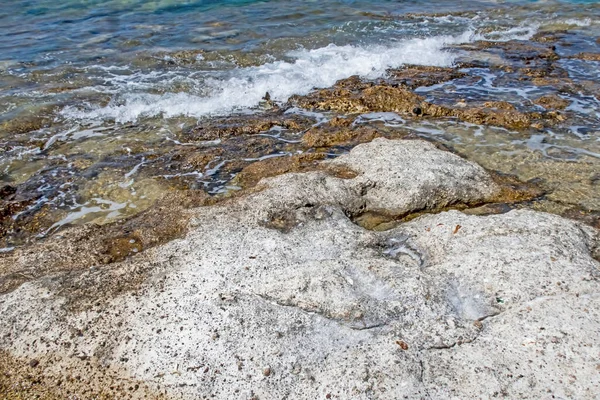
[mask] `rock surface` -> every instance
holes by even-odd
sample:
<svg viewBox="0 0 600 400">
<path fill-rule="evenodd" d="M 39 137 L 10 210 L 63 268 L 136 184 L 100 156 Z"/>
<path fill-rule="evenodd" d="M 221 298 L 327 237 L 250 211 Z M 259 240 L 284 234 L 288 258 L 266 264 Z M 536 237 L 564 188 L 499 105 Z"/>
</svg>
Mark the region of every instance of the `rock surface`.
<svg viewBox="0 0 600 400">
<path fill-rule="evenodd" d="M 366 82 L 354 77 L 338 81 L 332 88 L 317 90 L 304 96 L 293 95 L 289 100 L 290 105 L 311 110 L 331 111 L 339 113 L 356 114 L 375 112 L 395 112 L 406 118 L 427 118 L 440 119 L 455 118 L 461 121 L 475 124 L 496 126 L 512 129 L 520 130 L 535 126 L 553 125 L 556 121 L 556 115 L 548 113 L 530 112 L 522 112 L 517 110 L 511 105 L 505 102 L 485 102 L 481 104 L 472 104 L 468 105 L 461 100 L 461 107 L 451 107 L 426 101 L 425 97 L 419 95 L 410 89 L 410 81 L 405 84 L 405 80 L 401 79 L 402 71 L 394 73 L 400 83 L 378 82 Z M 504 103 L 502 107 L 497 107 L 499 103 Z"/>
<path fill-rule="evenodd" d="M 42 377 L 80 364 L 80 380 L 99 383 L 111 371 L 119 371 L 102 390 L 108 397 L 135 398 L 151 395 L 174 398 L 267 399 L 351 398 L 356 399 L 444 398 L 595 398 L 600 390 L 600 298 L 597 230 L 554 215 L 518 210 L 499 215 L 474 216 L 455 211 L 426 215 L 382 233 L 357 227 L 349 215 L 373 211 L 400 215 L 416 211 L 436 210 L 455 204 L 477 204 L 493 200 L 501 190 L 484 169 L 423 141 L 392 141 L 379 138 L 329 162 L 327 168 L 346 168 L 356 173 L 345 180 L 322 171 L 292 173 L 262 180 L 263 190 L 217 205 L 195 209 L 187 236 L 115 264 L 111 269 L 132 277 L 139 268 L 149 276 L 126 292 L 103 295 L 98 285 L 112 285 L 96 278 L 103 271 L 96 268 L 46 276 L 26 283 L 0 297 L 0 348 L 18 359 L 37 360 L 35 368 Z M 53 389 L 59 394 L 81 394 L 79 386 L 67 382 Z M 142 382 L 142 386 L 112 385 L 114 380 Z M 95 296 L 80 296 L 89 289 Z"/>
</svg>

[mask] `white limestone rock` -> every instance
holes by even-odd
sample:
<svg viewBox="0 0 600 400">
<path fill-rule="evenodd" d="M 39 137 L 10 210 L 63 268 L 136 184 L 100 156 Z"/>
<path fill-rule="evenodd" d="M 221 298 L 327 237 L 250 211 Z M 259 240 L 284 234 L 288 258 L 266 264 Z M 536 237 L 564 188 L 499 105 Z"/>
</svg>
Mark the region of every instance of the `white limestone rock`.
<svg viewBox="0 0 600 400">
<path fill-rule="evenodd" d="M 119 365 L 132 376 L 177 398 L 278 399 L 350 398 L 355 399 L 444 398 L 487 398 L 495 395 L 519 398 L 541 398 L 552 395 L 592 400 L 600 390 L 598 372 L 600 345 L 598 262 L 591 256 L 599 232 L 560 217 L 531 211 L 516 211 L 494 216 L 469 216 L 457 211 L 424 216 L 386 232 L 367 231 L 349 220 L 346 212 L 358 204 L 365 210 L 393 209 L 396 214 L 450 202 L 482 201 L 498 190 L 483 169 L 421 141 L 393 141 L 379 139 L 333 161 L 359 171 L 357 178 L 344 180 L 321 173 L 289 174 L 265 180 L 266 189 L 241 199 L 197 210 L 192 229 L 185 238 L 145 252 L 123 263 L 123 267 L 147 262 L 155 266 L 152 275 L 134 295 L 128 293 L 80 312 L 64 308 L 68 280 L 58 281 L 53 276 L 28 283 L 0 298 L 0 348 L 28 358 L 49 352 L 64 354 L 63 363 L 83 353 L 106 365 Z M 91 271 L 68 278 L 80 284 Z M 274 221 L 274 216 L 285 220 L 283 226 Z M 57 344 L 68 340 L 68 348 Z"/>
</svg>

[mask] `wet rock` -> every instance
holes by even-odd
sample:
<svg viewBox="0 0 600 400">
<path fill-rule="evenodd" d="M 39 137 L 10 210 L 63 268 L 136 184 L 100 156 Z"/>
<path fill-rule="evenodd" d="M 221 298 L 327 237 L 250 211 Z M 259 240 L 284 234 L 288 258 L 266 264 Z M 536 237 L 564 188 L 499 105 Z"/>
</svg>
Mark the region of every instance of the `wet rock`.
<svg viewBox="0 0 600 400">
<path fill-rule="evenodd" d="M 567 218 L 576 220 L 580 221 L 597 229 L 600 229 L 600 211 L 596 211 L 586 210 L 579 207 L 571 207 L 573 208 L 568 208 L 559 214 Z M 593 256 L 600 262 L 599 254 L 600 256 L 600 248 L 597 249 L 598 255 Z"/>
<path fill-rule="evenodd" d="M 13 186 L 6 184 L 0 187 L 0 200 L 8 200 L 17 192 L 17 188 Z"/>
<path fill-rule="evenodd" d="M 2 131 L 11 134 L 22 134 L 38 130 L 42 128 L 47 125 L 50 121 L 43 118 L 37 117 L 24 117 L 22 118 L 15 118 L 8 121 L 3 122 L 0 126 L 0 131 Z"/>
<path fill-rule="evenodd" d="M 329 147 L 337 145 L 350 145 L 368 142 L 378 137 L 383 135 L 375 129 L 366 127 L 340 128 L 328 126 L 320 126 L 309 129 L 302 138 L 302 143 L 306 146 L 312 148 Z"/>
<path fill-rule="evenodd" d="M 322 171 L 291 173 L 261 180 L 264 189 L 217 205 L 194 209 L 187 236 L 107 267 L 41 275 L 0 298 L 0 346 L 12 359 L 54 357 L 53 368 L 35 372 L 42 383 L 55 372 L 79 367 L 83 361 L 67 355 L 91 354 L 92 367 L 78 370 L 76 381 L 110 382 L 111 388 L 134 380 L 176 398 L 196 398 L 208 395 L 224 399 L 246 394 L 260 398 L 314 398 L 314 393 L 334 393 L 342 398 L 454 398 L 486 398 L 502 392 L 511 397 L 542 398 L 549 387 L 560 397 L 593 398 L 600 384 L 594 362 L 600 347 L 600 332 L 598 263 L 591 255 L 600 238 L 598 231 L 558 216 L 530 211 L 512 211 L 501 215 L 474 216 L 455 211 L 426 215 L 384 232 L 367 231 L 354 223 L 349 213 L 379 211 L 391 214 L 435 209 L 444 204 L 493 201 L 501 189 L 481 167 L 423 141 L 392 141 L 379 138 L 325 164 L 340 165 L 357 172 L 355 177 L 341 180 Z M 275 214 L 300 222 L 283 230 L 264 225 Z M 112 291 L 111 286 L 133 277 L 140 280 L 132 291 Z M 69 308 L 70 297 L 86 294 L 86 308 Z"/>
<path fill-rule="evenodd" d="M 551 65 L 546 67 L 524 68 L 518 70 L 517 80 L 526 81 L 536 86 L 542 86 L 550 88 L 554 91 L 560 93 L 567 93 L 576 95 L 580 93 L 596 96 L 600 91 L 600 86 L 597 82 L 586 80 L 574 80 L 570 78 L 567 71 L 554 65 Z"/>
<path fill-rule="evenodd" d="M 502 110 L 516 110 L 515 106 L 505 101 L 488 101 L 483 104 L 483 107 L 488 108 Z"/>
<path fill-rule="evenodd" d="M 354 114 L 374 112 L 394 112 L 409 118 L 442 118 L 455 117 L 463 121 L 472 123 L 505 127 L 511 129 L 522 129 L 529 128 L 531 124 L 543 121 L 549 124 L 553 123 L 553 119 L 538 113 L 529 113 L 516 110 L 514 106 L 506 102 L 496 101 L 484 103 L 483 105 L 469 104 L 462 104 L 454 108 L 442 105 L 426 102 L 424 98 L 414 93 L 405 86 L 390 86 L 386 84 L 379 84 L 364 82 L 355 77 L 338 82 L 333 88 L 320 90 L 304 96 L 293 96 L 290 100 L 291 104 L 305 108 Z"/>
<path fill-rule="evenodd" d="M 533 102 L 547 109 L 554 110 L 564 110 L 570 103 L 566 100 L 557 95 L 544 95 Z"/>
<path fill-rule="evenodd" d="M 200 49 L 188 49 L 190 50 L 167 51 L 140 55 L 134 61 L 137 65 L 144 66 L 190 66 L 207 63 L 214 68 L 214 64 L 229 65 L 241 67 L 247 67 L 263 65 L 270 60 L 269 55 L 262 52 L 246 51 L 207 51 Z"/>
<path fill-rule="evenodd" d="M 250 164 L 246 167 L 236 176 L 232 182 L 234 184 L 238 184 L 244 187 L 254 186 L 263 178 L 280 175 L 284 173 L 293 172 L 298 172 L 312 170 L 317 168 L 319 160 L 323 160 L 326 156 L 322 153 L 305 153 L 297 155 L 270 158 Z"/>
<path fill-rule="evenodd" d="M 339 82 L 331 89 L 324 89 L 305 96 L 292 96 L 289 102 L 302 108 L 351 113 L 361 113 L 366 112 L 389 111 L 400 113 L 410 113 L 414 107 L 421 103 L 424 99 L 411 91 L 407 88 L 402 86 L 374 85 L 362 82 L 356 76 Z"/>
<path fill-rule="evenodd" d="M 39 130 L 50 125 L 54 117 L 57 107 L 51 104 L 41 104 L 28 109 L 18 109 L 12 112 L 8 113 L 4 116 L 5 121 L 0 123 L 0 136 L 3 137 L 8 136 L 9 139 L 11 135 L 17 134 L 19 135 Z"/>
<path fill-rule="evenodd" d="M 337 117 L 334 117 L 326 123 L 327 126 L 336 127 L 350 127 L 353 123 L 354 122 L 352 118 L 336 116 Z"/>
<path fill-rule="evenodd" d="M 567 35 L 568 35 L 568 31 L 564 30 L 559 31 L 543 32 L 537 32 L 530 40 L 541 43 L 553 43 L 557 42 L 562 39 Z"/>
<path fill-rule="evenodd" d="M 531 79 L 531 83 L 536 86 L 547 86 L 559 91 L 560 92 L 572 93 L 576 93 L 578 86 L 572 80 L 559 77 L 549 76 L 543 76 L 539 77 L 535 77 Z"/>
<path fill-rule="evenodd" d="M 100 226 L 90 225 L 68 228 L 51 237 L 34 244 L 18 248 L 9 254 L 0 254 L 0 293 L 9 292 L 25 282 L 38 277 L 63 271 L 80 271 L 90 267 L 118 262 L 143 251 L 181 236 L 186 232 L 190 216 L 185 209 L 202 204 L 208 199 L 206 194 L 200 192 L 191 194 L 177 194 L 165 197 L 151 208 L 131 218 Z M 75 295 L 77 291 L 74 286 L 71 290 L 76 300 L 82 300 L 102 289 L 108 292 L 112 290 L 123 291 L 129 290 L 128 286 L 135 287 L 145 276 L 140 267 L 139 273 L 127 278 L 122 276 L 118 279 L 123 281 L 110 286 L 109 290 L 96 288 L 92 291 L 84 289 L 84 294 Z M 103 274 L 95 279 L 113 279 L 105 269 Z"/>
<path fill-rule="evenodd" d="M 563 161 L 549 159 L 538 151 L 527 151 L 508 158 L 498 154 L 477 156 L 474 160 L 489 169 L 500 171 L 507 174 L 513 174 L 520 180 L 524 182 L 535 180 L 538 187 L 546 193 L 544 199 L 557 204 L 553 205 L 544 203 L 539 205 L 536 209 L 559 214 L 565 212 L 564 206 L 577 208 L 590 211 L 600 211 L 600 187 L 596 178 L 596 174 L 600 167 L 600 161 L 594 157 L 587 157 L 578 162 L 572 162 L 567 159 Z"/>
<path fill-rule="evenodd" d="M 164 60 L 166 63 L 178 65 L 188 65 L 197 63 L 199 61 L 204 59 L 206 52 L 200 49 L 195 49 L 193 50 L 185 50 L 166 52 L 161 52 L 156 54 L 155 57 Z"/>
<path fill-rule="evenodd" d="M 553 61 L 559 59 L 559 57 L 552 46 L 545 45 L 530 41 L 525 42 L 513 40 L 504 42 L 486 41 L 478 41 L 473 43 L 463 44 L 456 46 L 461 49 L 471 51 L 479 51 L 483 50 L 500 54 L 507 59 L 513 61 L 519 61 L 548 60 Z"/>
<path fill-rule="evenodd" d="M 488 108 L 484 106 L 483 108 L 471 108 L 458 111 L 458 109 L 455 114 L 460 120 L 476 124 L 485 125 L 489 125 L 506 127 L 512 129 L 521 129 L 528 128 L 532 123 L 532 119 L 530 115 L 511 109 L 502 109 Z"/>
<path fill-rule="evenodd" d="M 267 155 L 279 152 L 286 152 L 286 145 L 279 142 L 270 137 L 255 135 L 254 136 L 244 137 L 232 137 L 221 145 L 227 151 L 223 156 L 231 155 L 238 158 L 243 155 L 244 158 L 255 159 L 259 159 L 266 155 Z"/>
<path fill-rule="evenodd" d="M 567 71 L 561 68 L 559 68 L 553 65 L 549 65 L 551 66 L 537 67 L 538 68 L 532 67 L 520 68 L 518 71 L 519 74 L 532 78 L 543 78 L 547 77 L 552 78 L 563 78 L 568 80 L 566 81 L 570 81 L 570 79 Z M 523 80 L 522 76 L 519 80 Z"/>
<path fill-rule="evenodd" d="M 212 119 L 202 122 L 188 132 L 181 134 L 181 138 L 186 141 L 203 141 L 221 139 L 225 139 L 233 136 L 250 135 L 266 132 L 275 127 L 287 130 L 296 131 L 300 131 L 314 124 L 314 120 L 310 118 L 297 115 L 288 115 L 277 113 L 275 114 L 268 114 L 261 116 L 244 116 L 230 117 L 219 119 Z"/>
<path fill-rule="evenodd" d="M 580 53 L 572 57 L 578 59 L 579 59 L 587 61 L 600 61 L 600 53 Z"/>
<path fill-rule="evenodd" d="M 219 148 L 204 152 L 193 151 L 183 157 L 185 157 L 183 162 L 182 169 L 187 170 L 194 170 L 203 171 L 212 161 L 216 160 L 224 154 L 224 149 Z M 177 159 L 178 154 L 172 158 Z"/>
<path fill-rule="evenodd" d="M 407 66 L 401 69 L 393 69 L 388 72 L 388 82 L 402 85 L 412 89 L 425 86 L 430 86 L 441 83 L 464 77 L 466 73 L 462 72 L 455 68 L 448 68 L 424 66 Z"/>
<path fill-rule="evenodd" d="M 23 228 L 21 225 L 21 221 L 16 220 L 19 215 L 27 210 L 33 204 L 35 199 L 31 198 L 24 198 L 26 199 L 12 200 L 7 201 L 5 200 L 0 200 L 0 238 L 3 238 L 19 229 Z M 11 194 L 6 197 L 11 198 L 15 194 Z M 5 190 L 9 191 L 12 189 L 7 189 Z"/>
</svg>

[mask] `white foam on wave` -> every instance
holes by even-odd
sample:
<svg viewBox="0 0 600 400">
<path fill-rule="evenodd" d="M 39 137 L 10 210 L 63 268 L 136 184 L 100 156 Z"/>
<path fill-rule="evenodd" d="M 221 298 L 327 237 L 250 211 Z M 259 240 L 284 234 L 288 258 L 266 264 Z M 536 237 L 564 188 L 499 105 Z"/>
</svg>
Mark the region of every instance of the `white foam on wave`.
<svg viewBox="0 0 600 400">
<path fill-rule="evenodd" d="M 358 75 L 365 78 L 376 78 L 384 75 L 387 69 L 409 64 L 440 66 L 451 66 L 455 59 L 455 54 L 443 48 L 447 45 L 471 41 L 475 37 L 471 31 L 458 36 L 444 36 L 411 39 L 389 46 L 342 46 L 332 45 L 312 50 L 297 50 L 288 54 L 294 61 L 277 61 L 253 67 L 241 68 L 228 72 L 229 76 L 224 78 L 208 78 L 204 81 L 209 95 L 204 97 L 186 93 L 151 94 L 142 92 L 125 93 L 105 107 L 88 110 L 73 108 L 64 108 L 63 116 L 79 119 L 110 119 L 119 122 L 133 121 L 141 117 L 161 115 L 165 117 L 170 117 L 182 115 L 194 117 L 209 115 L 227 114 L 237 110 L 252 108 L 258 105 L 267 91 L 275 101 L 285 101 L 294 94 L 306 94 L 315 88 L 329 87 L 339 80 L 354 75 Z"/>
<path fill-rule="evenodd" d="M 554 22 L 557 23 L 562 23 L 566 25 L 569 25 L 581 27 L 588 27 L 592 25 L 592 24 L 597 21 L 594 21 L 590 18 L 578 19 L 574 18 L 570 18 L 568 19 L 558 20 Z"/>
<path fill-rule="evenodd" d="M 478 39 L 483 40 L 490 40 L 494 41 L 505 42 L 513 40 L 528 40 L 532 38 L 538 31 L 541 23 L 534 22 L 528 23 L 530 24 L 517 26 L 504 30 L 494 31 L 480 35 Z"/>
<path fill-rule="evenodd" d="M 224 72 L 222 77 L 204 77 L 204 96 L 184 92 L 159 94 L 136 91 L 125 92 L 117 96 L 107 106 L 90 109 L 67 107 L 62 112 L 63 116 L 80 120 L 112 120 L 122 123 L 153 116 L 172 117 L 179 116 L 200 117 L 210 115 L 225 115 L 233 112 L 250 109 L 258 105 L 268 91 L 272 99 L 283 102 L 294 94 L 303 95 L 316 88 L 330 87 L 338 80 L 356 75 L 369 79 L 385 76 L 386 70 L 408 64 L 438 66 L 452 66 L 457 54 L 445 48 L 449 45 L 487 39 L 469 30 L 459 35 L 408 39 L 388 45 L 356 46 L 352 45 L 340 46 L 332 44 L 318 49 L 292 51 L 287 55 L 295 61 L 277 61 L 261 65 Z M 535 32 L 531 29 L 515 29 L 503 33 L 503 38 L 531 36 Z"/>
</svg>

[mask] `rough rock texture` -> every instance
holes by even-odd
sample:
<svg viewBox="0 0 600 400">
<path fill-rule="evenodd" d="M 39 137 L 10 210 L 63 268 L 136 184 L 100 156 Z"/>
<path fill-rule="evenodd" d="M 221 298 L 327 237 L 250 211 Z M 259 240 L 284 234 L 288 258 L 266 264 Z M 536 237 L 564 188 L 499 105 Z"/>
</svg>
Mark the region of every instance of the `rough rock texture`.
<svg viewBox="0 0 600 400">
<path fill-rule="evenodd" d="M 312 119 L 296 115 L 287 115 L 279 113 L 272 113 L 259 117 L 250 115 L 246 116 L 231 117 L 206 121 L 199 124 L 190 131 L 181 134 L 181 138 L 189 141 L 216 140 L 244 134 L 251 135 L 269 131 L 272 128 L 276 126 L 284 129 L 295 130 L 299 131 L 311 126 L 314 122 Z"/>
<path fill-rule="evenodd" d="M 186 207 L 197 206 L 205 202 L 208 197 L 202 192 L 196 192 L 191 195 L 174 194 L 161 199 L 151 208 L 125 221 L 119 221 L 101 226 L 93 225 L 74 227 L 53 236 L 51 240 L 47 240 L 36 246 L 27 246 L 19 248 L 7 254 L 0 254 L 0 294 L 12 290 L 24 282 L 54 273 L 85 269 L 91 267 L 113 263 L 144 250 L 184 235 L 191 216 Z M 110 290 L 119 288 L 119 284 L 114 280 Z M 107 269 L 103 270 L 106 279 L 112 274 Z M 129 278 L 130 282 L 137 279 Z"/>
<path fill-rule="evenodd" d="M 428 209 L 433 210 L 460 203 L 479 203 L 491 199 L 499 193 L 499 188 L 482 168 L 451 153 L 438 150 L 433 144 L 421 141 L 392 141 L 379 138 L 366 145 L 358 146 L 348 154 L 331 161 L 332 166 L 345 166 L 359 173 L 359 176 L 350 182 L 361 190 L 361 196 L 365 202 L 365 208 L 370 211 L 385 210 L 389 213 L 399 215 L 419 210 Z M 391 169 L 392 165 L 401 163 L 401 167 Z"/>
<path fill-rule="evenodd" d="M 383 135 L 375 129 L 362 127 L 354 128 L 334 126 L 328 125 L 330 126 L 321 126 L 317 128 L 312 128 L 308 130 L 302 138 L 302 143 L 309 147 L 317 148 L 324 147 L 328 147 L 338 145 L 346 145 L 358 142 L 368 142 L 377 137 Z"/>
<path fill-rule="evenodd" d="M 345 180 L 320 171 L 287 174 L 261 181 L 264 190 L 218 205 L 196 209 L 187 236 L 120 263 L 122 271 L 151 266 L 147 280 L 130 292 L 107 297 L 72 298 L 72 291 L 98 286 L 97 269 L 42 277 L 0 297 L 0 348 L 23 360 L 44 360 L 35 365 L 42 377 L 86 360 L 89 366 L 81 369 L 80 378 L 96 382 L 106 374 L 97 365 L 120 370 L 124 380 L 134 380 L 173 398 L 270 399 L 354 398 L 359 399 L 442 398 L 595 398 L 600 389 L 599 263 L 591 255 L 598 249 L 598 232 L 557 216 L 529 211 L 513 211 L 502 215 L 474 216 L 455 211 L 427 215 L 385 232 L 368 231 L 354 224 L 347 214 L 362 211 L 387 210 L 391 213 L 403 213 L 455 203 L 483 202 L 500 190 L 482 168 L 424 142 L 376 139 L 329 163 L 356 171 L 356 176 Z M 114 387 L 114 397 L 143 397 L 147 391 Z M 78 387 L 67 382 L 60 388 L 78 394 Z M 67 306 L 74 301 L 80 304 L 76 309 Z"/>
<path fill-rule="evenodd" d="M 535 100 L 534 102 L 539 105 L 547 109 L 551 109 L 562 110 L 566 108 L 569 104 L 569 101 L 566 100 L 557 95 L 545 95 Z"/>
<path fill-rule="evenodd" d="M 600 61 L 600 54 L 596 53 L 580 53 L 573 57 L 574 58 L 576 58 L 588 61 Z"/>
<path fill-rule="evenodd" d="M 535 112 L 524 112 L 516 110 L 515 107 L 505 102 L 487 102 L 455 108 L 429 102 L 423 97 L 413 92 L 410 87 L 403 84 L 391 84 L 387 82 L 363 82 L 357 77 L 352 77 L 337 82 L 332 88 L 317 90 L 305 96 L 292 96 L 289 104 L 312 110 L 320 110 L 354 114 L 373 112 L 395 112 L 405 117 L 416 118 L 446 118 L 453 117 L 461 121 L 477 124 L 497 126 L 513 129 L 524 129 L 534 126 L 552 125 L 556 122 L 553 116 Z"/>
<path fill-rule="evenodd" d="M 251 164 L 246 167 L 234 178 L 233 182 L 245 187 L 252 186 L 258 183 L 262 178 L 280 175 L 284 173 L 293 172 L 302 172 L 300 171 L 315 169 L 319 160 L 325 159 L 325 154 L 321 153 L 305 153 L 283 157 L 277 157 L 269 158 Z"/>
<path fill-rule="evenodd" d="M 533 42 L 511 41 L 502 42 L 486 41 L 476 41 L 478 42 L 462 44 L 455 47 L 470 51 L 477 50 L 483 50 L 495 54 L 500 54 L 507 59 L 520 62 L 536 60 L 556 60 L 560 57 L 556 53 L 554 48 L 545 44 Z"/>
<path fill-rule="evenodd" d="M 428 86 L 448 81 L 466 76 L 466 74 L 454 68 L 448 68 L 425 66 L 418 66 L 408 66 L 401 69 L 394 69 L 389 71 L 389 80 L 394 83 L 398 83 L 406 86 L 412 89 L 422 86 Z"/>
</svg>

